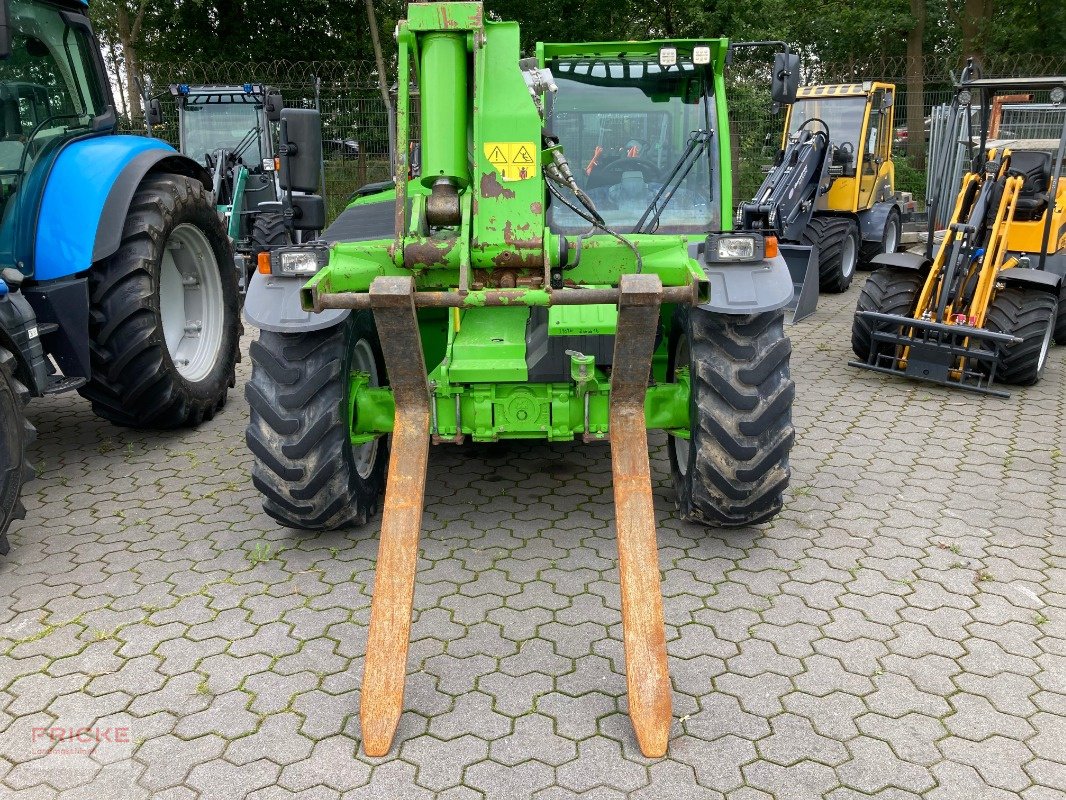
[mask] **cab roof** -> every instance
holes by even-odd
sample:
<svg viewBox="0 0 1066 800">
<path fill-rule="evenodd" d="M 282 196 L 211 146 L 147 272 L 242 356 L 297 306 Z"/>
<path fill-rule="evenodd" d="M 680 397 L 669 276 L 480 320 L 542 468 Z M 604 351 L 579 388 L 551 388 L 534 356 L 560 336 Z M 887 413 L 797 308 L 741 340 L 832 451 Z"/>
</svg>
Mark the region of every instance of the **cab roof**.
<svg viewBox="0 0 1066 800">
<path fill-rule="evenodd" d="M 797 97 L 821 97 L 844 96 L 864 96 L 877 89 L 895 89 L 893 84 L 871 81 L 861 83 L 816 85 L 800 86 Z"/>
</svg>

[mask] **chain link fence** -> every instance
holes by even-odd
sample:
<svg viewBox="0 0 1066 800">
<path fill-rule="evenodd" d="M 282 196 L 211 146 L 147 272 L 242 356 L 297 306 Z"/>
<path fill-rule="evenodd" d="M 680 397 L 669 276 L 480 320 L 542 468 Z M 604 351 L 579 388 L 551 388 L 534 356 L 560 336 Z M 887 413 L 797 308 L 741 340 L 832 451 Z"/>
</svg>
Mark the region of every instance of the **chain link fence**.
<svg viewBox="0 0 1066 800">
<path fill-rule="evenodd" d="M 164 112 L 163 124 L 154 128 L 152 134 L 178 146 L 177 112 L 168 87 L 173 84 L 220 85 L 264 84 L 282 91 L 288 106 L 317 107 L 322 111 L 327 215 L 331 221 L 345 207 L 353 192 L 363 184 L 390 179 L 387 112 L 372 63 L 331 61 L 297 62 L 280 60 L 266 63 L 206 62 L 149 68 L 151 94 L 161 99 Z M 769 93 L 769 70 L 766 59 L 738 59 L 727 75 L 733 160 L 734 203 L 752 196 L 763 179 L 763 167 L 772 161 L 782 133 L 783 114 L 772 114 Z M 924 201 L 926 182 L 924 158 L 913 159 L 906 154 L 908 93 L 908 59 L 871 56 L 842 64 L 825 63 L 809 57 L 805 59 L 804 83 L 847 83 L 876 80 L 897 84 L 894 138 L 897 146 L 894 159 L 897 189 L 911 192 L 920 203 Z M 953 74 L 958 74 L 957 63 L 927 56 L 921 61 L 921 113 L 926 130 L 932 109 L 953 99 Z M 1066 74 L 1066 55 L 1033 54 L 986 61 L 984 74 L 990 76 Z M 146 133 L 144 124 L 126 119 L 123 125 L 128 132 Z"/>
</svg>

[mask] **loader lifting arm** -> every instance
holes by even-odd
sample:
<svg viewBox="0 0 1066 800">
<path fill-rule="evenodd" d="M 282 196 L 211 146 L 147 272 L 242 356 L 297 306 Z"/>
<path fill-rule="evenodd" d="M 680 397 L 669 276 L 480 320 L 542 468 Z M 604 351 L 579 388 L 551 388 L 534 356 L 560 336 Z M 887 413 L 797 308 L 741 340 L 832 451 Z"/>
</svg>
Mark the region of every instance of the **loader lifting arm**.
<svg viewBox="0 0 1066 800">
<path fill-rule="evenodd" d="M 797 322 L 814 311 L 819 287 L 818 255 L 811 247 L 797 244 L 814 215 L 818 198 L 830 190 L 832 169 L 831 162 L 834 148 L 830 140 L 828 127 L 818 119 L 811 119 L 787 141 L 787 145 L 773 165 L 753 199 L 739 205 L 736 215 L 736 230 L 757 232 L 776 237 L 793 281 L 792 321 Z M 812 122 L 818 122 L 817 126 L 805 127 Z"/>
<path fill-rule="evenodd" d="M 767 175 L 752 201 L 740 203 L 737 213 L 737 227 L 741 230 L 765 231 L 786 240 L 798 241 L 814 213 L 817 198 L 829 190 L 831 148 L 828 128 L 822 123 L 820 128 L 804 129 L 789 139 L 787 146 Z"/>
</svg>

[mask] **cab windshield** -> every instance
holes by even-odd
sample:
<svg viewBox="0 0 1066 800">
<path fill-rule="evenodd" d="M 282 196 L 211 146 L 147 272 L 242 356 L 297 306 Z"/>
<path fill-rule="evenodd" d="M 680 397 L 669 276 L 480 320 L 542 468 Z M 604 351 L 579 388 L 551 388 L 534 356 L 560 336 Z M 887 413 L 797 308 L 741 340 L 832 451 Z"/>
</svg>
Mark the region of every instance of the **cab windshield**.
<svg viewBox="0 0 1066 800">
<path fill-rule="evenodd" d="M 707 231 L 716 225 L 711 180 L 713 151 L 707 74 L 702 68 L 686 67 L 661 68 L 656 62 L 594 59 L 557 59 L 549 64 L 559 89 L 549 108 L 549 130 L 558 136 L 580 186 L 589 195 L 608 227 L 620 233 L 689 233 Z M 589 223 L 557 199 L 549 207 L 549 225 L 558 232 L 583 232 L 589 230 Z"/>
<path fill-rule="evenodd" d="M 106 101 L 96 73 L 94 46 L 86 27 L 68 25 L 60 6 L 51 3 L 10 0 L 11 56 L 0 61 L 0 201 L 4 211 L 25 177 L 55 144 L 92 129 L 94 119 L 106 111 Z"/>
<path fill-rule="evenodd" d="M 183 151 L 196 160 L 204 162 L 207 155 L 213 156 L 220 148 L 230 152 L 241 150 L 237 154 L 246 165 L 257 166 L 262 162 L 263 156 L 261 145 L 262 133 L 260 126 L 261 103 L 246 101 L 244 94 L 232 99 L 224 95 L 221 102 L 198 102 L 196 97 L 190 98 L 184 106 L 182 120 Z"/>
<path fill-rule="evenodd" d="M 789 130 L 790 136 L 802 128 L 813 133 L 828 128 L 829 138 L 834 145 L 848 149 L 845 145 L 851 144 L 851 153 L 863 148 L 866 143 L 858 141 L 861 135 L 863 120 L 867 103 L 866 96 L 844 97 L 800 98 L 794 104 L 791 112 Z"/>
</svg>

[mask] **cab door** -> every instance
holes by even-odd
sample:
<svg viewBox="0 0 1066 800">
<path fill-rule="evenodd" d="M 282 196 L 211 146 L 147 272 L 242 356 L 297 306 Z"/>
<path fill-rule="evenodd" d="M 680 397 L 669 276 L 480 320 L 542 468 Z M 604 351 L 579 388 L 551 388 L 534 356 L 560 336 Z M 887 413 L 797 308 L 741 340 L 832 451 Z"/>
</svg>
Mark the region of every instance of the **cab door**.
<svg viewBox="0 0 1066 800">
<path fill-rule="evenodd" d="M 891 88 L 878 87 L 871 94 L 859 172 L 859 191 L 856 211 L 867 210 L 876 203 L 892 196 L 894 188 L 894 177 L 891 156 L 894 93 Z"/>
</svg>

